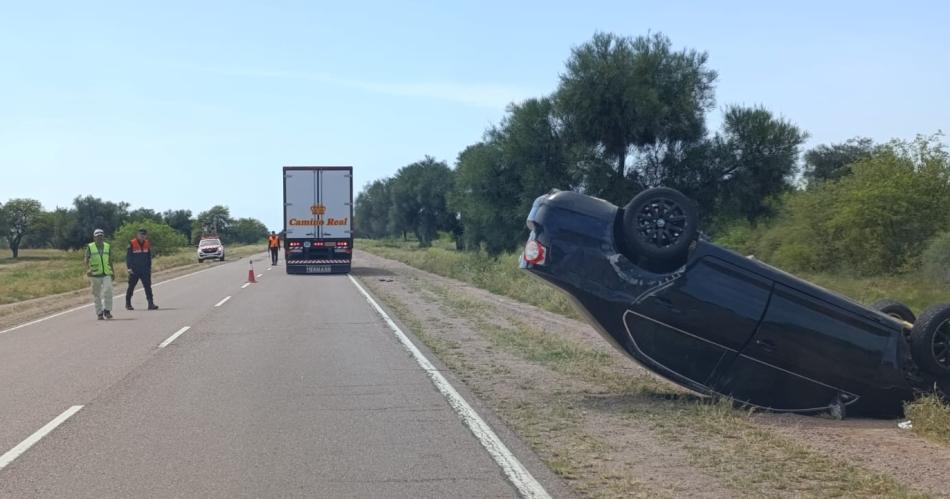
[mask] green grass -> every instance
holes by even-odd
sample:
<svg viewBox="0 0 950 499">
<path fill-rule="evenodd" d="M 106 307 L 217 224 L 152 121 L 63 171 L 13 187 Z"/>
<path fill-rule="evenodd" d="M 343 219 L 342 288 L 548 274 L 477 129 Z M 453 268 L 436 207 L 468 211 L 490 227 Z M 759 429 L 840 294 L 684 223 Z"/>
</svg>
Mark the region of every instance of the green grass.
<svg viewBox="0 0 950 499">
<path fill-rule="evenodd" d="M 507 296 L 552 312 L 577 319 L 581 318 L 566 296 L 518 268 L 519 254 L 509 254 L 494 258 L 478 253 L 456 251 L 444 240 L 437 241 L 431 248 L 419 249 L 414 242 L 361 240 L 355 242 L 355 247 L 365 250 L 383 257 L 403 262 L 411 266 L 437 274 L 473 284 L 478 287 L 500 295 Z"/>
<path fill-rule="evenodd" d="M 0 305 L 14 303 L 22 301 L 86 288 L 89 284 L 83 265 L 83 251 L 64 251 L 52 249 L 22 249 L 18 259 L 13 259 L 7 252 L 0 260 Z M 153 273 L 174 268 L 197 264 L 194 248 L 184 248 L 176 253 L 155 258 L 153 265 Z M 264 245 L 228 246 L 228 258 L 234 258 L 244 256 L 264 250 Z M 125 280 L 127 276 L 124 264 L 124 248 L 115 258 L 116 281 Z"/>
</svg>

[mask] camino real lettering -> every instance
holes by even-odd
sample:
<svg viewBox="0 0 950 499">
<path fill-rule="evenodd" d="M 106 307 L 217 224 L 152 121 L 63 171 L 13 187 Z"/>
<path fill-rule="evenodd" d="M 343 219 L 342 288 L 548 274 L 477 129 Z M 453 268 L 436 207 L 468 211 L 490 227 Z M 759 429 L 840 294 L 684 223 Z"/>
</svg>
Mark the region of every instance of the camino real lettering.
<svg viewBox="0 0 950 499">
<path fill-rule="evenodd" d="M 313 219 L 300 219 L 292 218 L 288 220 L 289 225 L 296 226 L 321 226 L 325 225 L 332 226 L 343 226 L 347 225 L 348 217 L 346 218 L 329 218 L 325 220 L 317 218 Z"/>
</svg>

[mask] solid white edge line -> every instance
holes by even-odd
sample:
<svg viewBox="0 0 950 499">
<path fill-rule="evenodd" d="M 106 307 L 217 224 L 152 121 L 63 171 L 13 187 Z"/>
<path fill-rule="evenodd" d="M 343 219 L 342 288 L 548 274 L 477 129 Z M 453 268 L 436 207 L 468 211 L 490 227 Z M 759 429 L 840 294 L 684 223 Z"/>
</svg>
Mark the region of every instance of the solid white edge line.
<svg viewBox="0 0 950 499">
<path fill-rule="evenodd" d="M 248 283 L 243 284 L 241 287 L 241 289 L 243 289 L 250 285 L 249 281 Z"/>
<path fill-rule="evenodd" d="M 10 332 L 29 326 L 76 311 L 92 307 L 92 303 L 79 306 L 47 316 L 37 319 L 0 331 L 0 335 Z M 200 270 L 170 279 L 153 284 L 153 288 L 167 283 L 172 282 L 189 277 L 221 267 L 221 265 Z M 120 296 L 115 296 L 113 300 L 113 306 L 116 300 L 120 299 Z M 135 289 L 135 293 L 139 293 L 143 288 Z"/>
<path fill-rule="evenodd" d="M 399 341 L 428 376 L 432 382 L 480 443 L 489 453 L 523 498 L 551 498 L 543 487 L 511 452 L 489 426 L 452 386 L 427 358 L 418 349 L 407 336 L 355 278 L 351 275 L 346 275 L 391 329 Z"/>
<path fill-rule="evenodd" d="M 83 408 L 82 404 L 71 407 L 65 411 L 7 452 L 0 456 L 0 471 L 25 452 L 73 415 Z"/>
<path fill-rule="evenodd" d="M 214 305 L 214 307 L 219 307 L 229 300 L 231 298 L 230 294 L 229 296 L 227 296 Z"/>
<path fill-rule="evenodd" d="M 190 329 L 190 326 L 184 326 L 161 343 L 159 344 L 158 348 L 164 348 L 178 337 L 185 332 Z"/>
</svg>

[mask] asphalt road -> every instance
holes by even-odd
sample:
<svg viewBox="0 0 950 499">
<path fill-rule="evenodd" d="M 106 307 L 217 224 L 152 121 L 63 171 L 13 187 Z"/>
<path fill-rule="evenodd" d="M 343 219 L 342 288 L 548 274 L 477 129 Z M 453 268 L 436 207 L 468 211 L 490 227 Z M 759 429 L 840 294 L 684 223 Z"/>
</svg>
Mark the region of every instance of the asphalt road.
<svg viewBox="0 0 950 499">
<path fill-rule="evenodd" d="M 125 311 L 117 295 L 114 321 L 96 321 L 91 307 L 0 334 L 0 456 L 0 497 L 517 497 L 519 492 L 495 449 L 491 452 L 442 393 L 348 276 L 287 276 L 280 266 L 268 271 L 263 261 L 256 262 L 259 283 L 246 286 L 246 259 L 173 280 L 154 288 L 160 311 L 147 312 L 141 292 L 136 295 L 134 312 Z M 171 335 L 189 327 L 169 343 Z"/>
</svg>

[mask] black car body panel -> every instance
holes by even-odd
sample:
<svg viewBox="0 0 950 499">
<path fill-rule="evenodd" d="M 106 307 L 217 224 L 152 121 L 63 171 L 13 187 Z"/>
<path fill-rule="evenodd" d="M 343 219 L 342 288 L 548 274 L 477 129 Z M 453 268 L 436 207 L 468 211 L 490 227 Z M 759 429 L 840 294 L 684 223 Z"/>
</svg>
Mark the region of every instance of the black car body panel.
<svg viewBox="0 0 950 499">
<path fill-rule="evenodd" d="M 849 412 L 886 416 L 900 414 L 903 402 L 912 399 L 915 392 L 913 367 L 901 322 L 761 262 L 698 239 L 684 265 L 657 273 L 626 257 L 619 234 L 620 209 L 608 202 L 573 192 L 558 192 L 537 198 L 528 218 L 531 235 L 546 251 L 543 264 L 530 264 L 522 258 L 521 267 L 567 292 L 605 338 L 642 365 L 672 381 L 700 393 L 724 395 L 748 404 L 776 411 L 817 412 L 836 404 L 847 406 Z"/>
</svg>

